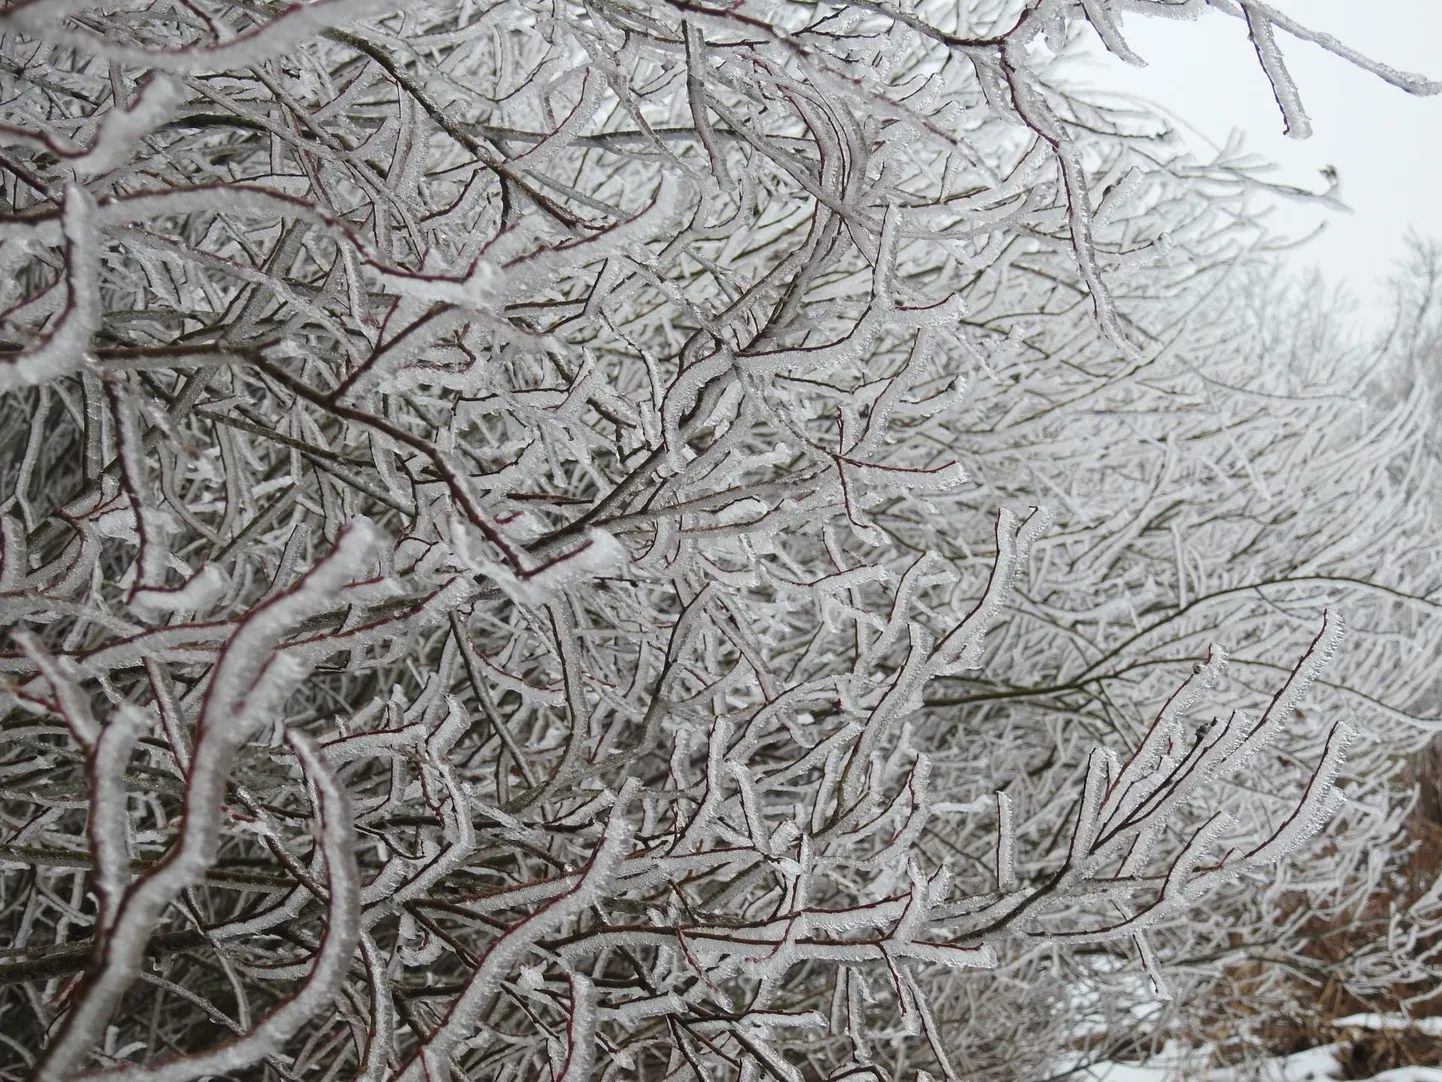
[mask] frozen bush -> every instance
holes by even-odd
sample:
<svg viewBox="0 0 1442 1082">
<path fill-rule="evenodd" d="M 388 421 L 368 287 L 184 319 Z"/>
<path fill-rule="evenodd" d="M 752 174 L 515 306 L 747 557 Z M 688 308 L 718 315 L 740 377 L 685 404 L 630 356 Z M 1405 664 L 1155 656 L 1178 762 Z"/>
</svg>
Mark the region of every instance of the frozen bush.
<svg viewBox="0 0 1442 1082">
<path fill-rule="evenodd" d="M 1046 59 L 1089 26 L 1125 61 L 1120 11 L 1195 15 L 1199 2 L 849 5 L 645 3 L 151 3 L 32 0 L 1 13 L 0 618 L 12 629 L 2 652 L 0 1070 L 37 1079 L 550 1079 L 1011 1077 L 1047 1067 L 1098 1024 L 1091 988 L 1181 1007 L 1245 943 L 1270 935 L 1298 889 L 1326 907 L 1371 887 L 1369 857 L 1397 824 L 1389 771 L 1430 724 L 1416 709 L 1437 639 L 1420 433 L 1428 390 L 1358 396 L 1342 357 L 1285 358 L 1237 284 L 1240 253 L 1265 241 L 1249 210 L 1266 185 L 1242 160 L 1191 163 L 1148 116 L 1098 109 L 1056 85 Z M 1246 20 L 1290 132 L 1307 124 L 1276 36 L 1302 37 L 1415 93 L 1435 91 L 1251 2 L 1215 6 Z M 1339 608 L 1358 626 L 1347 660 L 1320 676 L 1342 636 Z"/>
</svg>

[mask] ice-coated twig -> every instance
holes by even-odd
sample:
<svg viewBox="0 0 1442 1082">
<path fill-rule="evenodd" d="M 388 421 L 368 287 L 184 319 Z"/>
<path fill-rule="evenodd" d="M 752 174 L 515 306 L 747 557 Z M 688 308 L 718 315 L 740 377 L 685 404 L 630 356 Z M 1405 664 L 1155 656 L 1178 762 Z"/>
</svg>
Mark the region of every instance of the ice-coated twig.
<svg viewBox="0 0 1442 1082">
<path fill-rule="evenodd" d="M 292 691 L 302 673 L 283 656 L 269 653 L 289 625 L 324 604 L 365 566 L 377 538 L 373 526 L 358 522 L 340 540 L 335 550 L 292 589 L 254 612 L 233 634 L 209 686 L 187 779 L 184 825 L 176 846 L 160 866 L 129 888 L 76 1001 L 36 1070 L 37 1082 L 69 1078 L 97 1040 L 121 995 L 136 977 L 148 940 L 168 905 L 183 889 L 199 880 L 216 856 L 226 777 L 238 748 L 261 718 L 255 715 L 275 708 L 278 699 Z"/>
<path fill-rule="evenodd" d="M 1082 0 L 1082 4 L 1087 20 L 1102 40 L 1107 49 L 1128 63 L 1137 66 L 1145 66 L 1145 61 L 1130 48 L 1123 37 L 1117 16 L 1109 0 Z"/>
<path fill-rule="evenodd" d="M 1154 719 L 1145 737 L 1113 780 L 1109 780 L 1105 801 L 1099 808 L 1102 823 L 1109 826 L 1115 823 L 1153 795 L 1157 789 L 1148 786 L 1148 780 L 1156 771 L 1169 745 L 1180 742 L 1182 717 L 1202 692 L 1216 681 L 1227 665 L 1227 654 L 1220 646 L 1210 644 L 1206 662 L 1194 666 L 1192 674 L 1169 697 Z"/>
<path fill-rule="evenodd" d="M 1275 693 L 1267 708 L 1228 761 L 1228 769 L 1239 768 L 1247 763 L 1268 743 L 1274 738 L 1279 728 L 1291 718 L 1299 703 L 1322 671 L 1331 661 L 1345 634 L 1345 624 L 1340 614 L 1329 609 L 1324 612 L 1322 627 L 1291 671 L 1283 686 Z"/>
<path fill-rule="evenodd" d="M 290 7 L 279 17 L 264 22 L 256 29 L 223 43 L 208 47 L 167 50 L 149 50 L 108 41 L 89 31 L 78 31 L 60 24 L 65 8 L 84 8 L 89 2 L 56 4 L 31 2 L 0 16 L 0 26 L 8 25 L 15 30 L 84 49 L 95 49 L 111 61 L 174 74 L 197 74 L 260 63 L 291 48 L 299 37 L 383 13 L 394 6 L 395 0 L 323 0 Z"/>
<path fill-rule="evenodd" d="M 60 715 L 76 740 L 87 752 L 93 751 L 100 737 L 101 728 L 94 715 L 92 705 L 78 681 L 74 663 L 69 658 L 55 658 L 32 631 L 14 631 L 11 637 L 29 659 L 37 671 L 50 685 Z"/>
<path fill-rule="evenodd" d="M 88 757 L 92 783 L 87 833 L 89 837 L 99 903 L 95 927 L 97 936 L 103 936 L 112 928 L 131 877 L 132 831 L 128 810 L 124 774 L 136 742 L 148 726 L 146 717 L 128 704 L 113 714 L 101 731 Z"/>
<path fill-rule="evenodd" d="M 1139 930 L 1132 938 L 1152 985 L 1153 993 L 1158 1000 L 1168 1001 L 1174 998 L 1169 985 L 1164 975 L 1147 933 Z"/>
<path fill-rule="evenodd" d="M 135 102 L 127 109 L 113 110 L 106 114 L 92 143 L 82 154 L 71 161 L 72 166 L 81 177 L 99 176 L 120 167 L 127 159 L 138 141 L 166 122 L 187 96 L 184 87 L 176 80 L 162 73 L 155 73 L 142 86 Z"/>
<path fill-rule="evenodd" d="M 1012 801 L 1009 795 L 999 790 L 995 795 L 998 816 L 995 867 L 998 890 L 1005 893 L 1015 890 L 1017 886 L 1017 879 L 1015 865 L 1015 833 Z"/>
<path fill-rule="evenodd" d="M 995 532 L 997 555 L 989 574 L 983 596 L 965 618 L 936 643 L 933 662 L 939 666 L 971 667 L 975 665 L 980 655 L 986 632 L 999 613 L 1020 568 L 1028 559 L 1032 546 L 1051 521 L 1050 512 L 1034 507 L 1020 523 L 1013 512 L 1003 507 L 997 514 Z"/>
<path fill-rule="evenodd" d="M 102 308 L 99 290 L 101 243 L 97 223 L 98 214 L 95 200 L 82 185 L 72 183 L 66 187 L 61 222 L 66 254 L 65 259 L 66 303 L 44 342 L 37 347 L 8 357 L 0 357 L 0 392 L 46 383 L 83 367 L 91 360 L 91 339 L 101 327 Z"/>
<path fill-rule="evenodd" d="M 1311 123 L 1302 105 L 1300 95 L 1275 41 L 1272 21 L 1260 8 L 1244 3 L 1243 7 L 1250 35 L 1260 63 L 1272 87 L 1275 98 L 1283 116 L 1286 134 L 1293 139 L 1307 139 L 1312 133 Z"/>
<path fill-rule="evenodd" d="M 602 841 L 593 853 L 583 875 L 569 892 L 544 903 L 536 912 L 495 939 L 481 956 L 480 963 L 440 1024 L 396 1076 L 398 1082 L 420 1082 L 448 1069 L 451 1052 L 473 1031 L 477 1018 L 503 976 L 525 956 L 538 940 L 550 934 L 590 906 L 600 901 L 629 849 L 633 828 L 625 815 L 640 786 L 633 778 L 616 798 Z"/>
<path fill-rule="evenodd" d="M 370 935 L 362 931 L 359 938 L 359 945 L 365 963 L 367 976 L 371 991 L 371 1023 L 368 1029 L 362 1068 L 355 1082 L 382 1082 L 389 1068 L 395 1032 L 395 1005 L 384 957 Z"/>
<path fill-rule="evenodd" d="M 567 1047 L 564 1067 L 559 1077 L 559 1082 L 587 1082 L 591 1077 L 596 1059 L 597 994 L 595 986 L 589 978 L 578 972 L 570 976 L 571 999 L 567 1030 Z"/>
<path fill-rule="evenodd" d="M 1310 29 L 1270 5 L 1251 0 L 1235 0 L 1249 22 L 1255 16 L 1301 40 L 1313 43 L 1369 73 L 1411 94 L 1423 96 L 1432 96 L 1442 92 L 1442 81 L 1432 80 L 1418 74 L 1403 72 L 1368 58 L 1332 35 Z M 1231 3 L 1219 3 L 1214 6 L 1235 10 Z"/>
<path fill-rule="evenodd" d="M 134 1079 L 140 1082 L 186 1082 L 206 1076 L 237 1071 L 281 1050 L 289 1038 L 319 1012 L 328 1008 L 341 986 L 360 940 L 360 876 L 355 857 L 356 838 L 348 794 L 312 739 L 294 730 L 287 736 L 317 795 L 320 842 L 326 865 L 329 908 L 324 932 L 309 974 L 297 992 L 244 1033 L 210 1051 L 152 1066 L 130 1067 L 82 1075 L 89 1082 L 116 1082 L 121 1079 Z"/>
</svg>

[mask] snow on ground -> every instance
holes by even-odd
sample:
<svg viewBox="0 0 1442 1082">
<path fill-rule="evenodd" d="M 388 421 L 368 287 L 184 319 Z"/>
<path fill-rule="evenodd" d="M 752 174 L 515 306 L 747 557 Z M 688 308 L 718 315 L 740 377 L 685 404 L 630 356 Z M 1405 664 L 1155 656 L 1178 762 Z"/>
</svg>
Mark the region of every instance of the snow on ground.
<svg viewBox="0 0 1442 1082">
<path fill-rule="evenodd" d="M 1168 1041 L 1160 1054 L 1140 1063 L 1099 1062 L 1076 1068 L 1067 1078 L 1068 1082 L 1324 1082 L 1338 1077 L 1337 1044 L 1325 1045 L 1243 1067 L 1218 1068 L 1209 1066 L 1211 1049 L 1207 1046 L 1191 1047 Z M 1411 1028 L 1442 1038 L 1442 1018 L 1407 1019 L 1399 1015 L 1358 1014 L 1336 1020 L 1336 1027 L 1379 1030 Z M 1442 1082 L 1442 1068 L 1416 1066 L 1391 1069 L 1373 1076 L 1370 1082 Z"/>
<path fill-rule="evenodd" d="M 1442 1017 L 1434 1017 L 1415 1019 L 1408 1019 L 1400 1015 L 1356 1014 L 1337 1019 L 1335 1025 L 1340 1028 L 1356 1028 L 1380 1030 L 1409 1028 L 1434 1036 L 1442 1036 Z"/>
</svg>

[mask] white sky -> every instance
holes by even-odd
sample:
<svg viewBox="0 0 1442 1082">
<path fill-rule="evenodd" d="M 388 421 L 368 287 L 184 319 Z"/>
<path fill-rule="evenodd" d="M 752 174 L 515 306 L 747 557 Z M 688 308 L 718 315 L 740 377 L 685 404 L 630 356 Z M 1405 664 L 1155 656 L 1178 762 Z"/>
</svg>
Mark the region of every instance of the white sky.
<svg viewBox="0 0 1442 1082">
<path fill-rule="evenodd" d="M 1149 63 L 1143 70 L 1106 55 L 1072 74 L 1095 88 L 1149 98 L 1198 130 L 1191 138 L 1221 144 L 1233 128 L 1244 133 L 1247 149 L 1279 165 L 1274 179 L 1316 191 L 1326 187 L 1318 171 L 1330 164 L 1341 174 L 1340 195 L 1353 213 L 1339 214 L 1314 205 L 1281 207 L 1271 222 L 1297 236 L 1326 219 L 1324 233 L 1293 257 L 1299 267 L 1318 266 L 1330 281 L 1343 284 L 1373 312 L 1386 293 L 1385 280 L 1404 251 L 1408 229 L 1442 242 L 1442 97 L 1412 97 L 1317 47 L 1277 31 L 1277 38 L 1315 130 L 1305 142 L 1287 138 L 1269 85 L 1258 64 L 1242 20 L 1211 11 L 1193 23 L 1131 15 L 1122 27 L 1129 45 Z M 1442 0 L 1271 0 L 1273 5 L 1312 29 L 1328 32 L 1366 56 L 1395 68 L 1442 80 Z"/>
</svg>

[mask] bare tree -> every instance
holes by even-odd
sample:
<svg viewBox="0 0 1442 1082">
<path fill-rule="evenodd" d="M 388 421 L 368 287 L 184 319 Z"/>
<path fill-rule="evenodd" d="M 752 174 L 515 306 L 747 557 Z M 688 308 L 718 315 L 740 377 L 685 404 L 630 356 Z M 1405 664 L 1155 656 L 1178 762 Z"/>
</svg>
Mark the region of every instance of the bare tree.
<svg viewBox="0 0 1442 1082">
<path fill-rule="evenodd" d="M 1264 237 L 1248 210 L 1266 184 L 1237 161 L 1189 162 L 1148 116 L 1098 109 L 1054 83 L 1046 59 L 1086 25 L 1126 61 L 1119 10 L 1191 15 L 1201 3 L 884 5 L 634 3 L 125 3 L 37 0 L 0 13 L 3 337 L 0 359 L 0 613 L 11 628 L 3 703 L 0 1042 L 12 1077 L 486 1079 L 1000 1077 L 1056 1068 L 1100 1023 L 1102 1049 L 1131 1030 L 1107 1010 L 1203 986 L 1249 943 L 1295 948 L 1294 895 L 1317 913 L 1366 893 L 1401 810 L 1387 801 L 1395 762 L 1429 730 L 1416 705 L 1437 643 L 1421 432 L 1426 387 L 1368 399 L 1345 365 L 1276 343 L 1267 296 L 1236 281 Z M 1290 132 L 1307 126 L 1275 34 L 1308 40 L 1412 92 L 1435 92 L 1257 3 L 1213 4 L 1246 22 Z M 1317 684 L 1341 637 L 1340 603 L 1361 627 L 1343 676 Z M 1354 714 L 1373 735 L 1342 772 Z M 1332 819 L 1326 844 L 1285 858 Z"/>
</svg>

